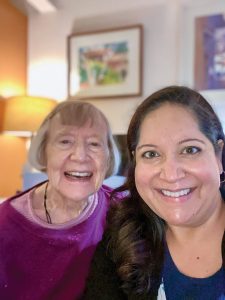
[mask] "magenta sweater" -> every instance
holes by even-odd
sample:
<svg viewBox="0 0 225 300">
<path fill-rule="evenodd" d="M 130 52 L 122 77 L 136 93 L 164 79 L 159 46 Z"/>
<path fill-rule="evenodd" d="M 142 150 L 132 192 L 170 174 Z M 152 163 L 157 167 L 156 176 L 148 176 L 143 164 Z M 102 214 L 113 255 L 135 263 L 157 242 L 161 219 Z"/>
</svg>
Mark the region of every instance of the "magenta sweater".
<svg viewBox="0 0 225 300">
<path fill-rule="evenodd" d="M 91 260 L 98 242 L 101 240 L 105 225 L 106 212 L 109 206 L 109 197 L 111 189 L 105 186 L 98 191 L 98 204 L 90 217 L 82 223 L 67 229 L 54 229 L 44 228 L 28 220 L 10 205 L 11 198 L 0 205 L 0 299 L 9 300 L 62 300 L 79 299 L 83 291 L 88 273 Z"/>
</svg>

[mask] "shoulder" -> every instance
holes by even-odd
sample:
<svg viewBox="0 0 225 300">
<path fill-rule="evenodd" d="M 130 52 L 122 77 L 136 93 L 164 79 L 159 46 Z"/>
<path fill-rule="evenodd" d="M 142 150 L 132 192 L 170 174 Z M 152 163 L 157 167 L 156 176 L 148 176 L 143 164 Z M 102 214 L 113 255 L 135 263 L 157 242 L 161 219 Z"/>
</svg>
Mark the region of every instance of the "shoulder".
<svg viewBox="0 0 225 300">
<path fill-rule="evenodd" d="M 105 203 L 107 206 L 107 207 L 109 206 L 112 190 L 113 189 L 105 185 L 102 185 L 100 189 L 99 189 L 97 193 L 98 197 L 99 201 L 100 199 L 101 204 Z"/>
<path fill-rule="evenodd" d="M 113 188 L 110 187 L 104 184 L 103 184 L 99 190 L 100 193 L 110 194 L 109 195 L 112 193 L 113 189 Z"/>
<path fill-rule="evenodd" d="M 16 194 L 7 199 L 6 200 L 6 201 L 10 201 L 15 199 L 19 199 L 23 197 L 25 195 L 29 193 L 35 189 L 36 188 L 40 186 L 46 182 L 47 181 L 44 181 L 35 185 L 30 188 L 23 191 L 19 192 Z"/>
<path fill-rule="evenodd" d="M 6 199 L 2 202 L 0 204 L 0 208 L 1 212 L 3 210 L 10 210 L 13 206 L 14 208 L 14 203 L 19 203 L 25 199 L 26 199 L 27 193 L 28 195 L 30 191 L 23 191 L 25 192 L 21 192 L 16 194 L 11 197 Z"/>
<path fill-rule="evenodd" d="M 98 192 L 98 196 L 100 197 L 104 197 L 108 199 L 110 199 L 113 193 L 113 198 L 116 202 L 116 200 L 120 200 L 125 197 L 126 194 L 123 192 L 114 192 L 114 189 L 108 186 L 103 184 L 99 190 Z"/>
<path fill-rule="evenodd" d="M 24 212 L 26 211 L 28 204 L 28 202 L 30 198 L 32 193 L 34 189 L 44 183 L 40 183 L 24 191 L 20 192 L 5 200 L 0 204 L 0 212 L 4 214 L 5 216 L 10 214 L 11 215 L 13 216 L 13 219 L 19 217 L 24 216 Z M 7 215 L 6 213 L 7 211 Z"/>
</svg>

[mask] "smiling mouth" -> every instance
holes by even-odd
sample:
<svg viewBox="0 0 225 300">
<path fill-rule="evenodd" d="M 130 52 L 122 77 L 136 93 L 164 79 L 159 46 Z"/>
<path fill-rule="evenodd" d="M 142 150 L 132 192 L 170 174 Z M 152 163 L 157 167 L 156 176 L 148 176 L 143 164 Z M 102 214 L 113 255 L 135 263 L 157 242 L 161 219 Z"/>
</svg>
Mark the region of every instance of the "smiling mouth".
<svg viewBox="0 0 225 300">
<path fill-rule="evenodd" d="M 174 191 L 174 192 L 167 190 L 161 190 L 162 194 L 168 197 L 177 198 L 179 197 L 188 195 L 191 191 L 191 189 L 189 188 L 185 189 L 183 189 L 178 191 Z"/>
<path fill-rule="evenodd" d="M 91 172 L 83 172 L 73 171 L 69 171 L 71 172 L 66 172 L 64 173 L 66 177 L 80 179 L 84 179 L 89 178 L 93 175 L 92 174 Z"/>
</svg>

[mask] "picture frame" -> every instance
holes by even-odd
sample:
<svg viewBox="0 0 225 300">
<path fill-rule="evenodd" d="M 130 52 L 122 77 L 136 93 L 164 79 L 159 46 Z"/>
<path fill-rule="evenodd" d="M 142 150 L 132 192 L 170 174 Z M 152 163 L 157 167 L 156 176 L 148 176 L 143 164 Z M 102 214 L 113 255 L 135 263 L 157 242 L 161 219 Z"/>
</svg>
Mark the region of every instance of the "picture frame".
<svg viewBox="0 0 225 300">
<path fill-rule="evenodd" d="M 207 83 L 202 84 L 200 83 L 202 79 L 205 80 L 202 72 L 208 72 L 203 68 L 206 68 L 205 58 L 203 56 L 203 52 L 199 44 L 201 41 L 201 37 L 198 36 L 199 33 L 196 27 L 196 22 L 202 18 L 210 18 L 211 16 L 223 14 L 225 13 L 225 6 L 223 0 L 219 0 L 215 2 L 208 3 L 208 5 L 196 5 L 184 6 L 183 8 L 180 27 L 180 45 L 179 84 L 185 85 L 194 89 L 200 92 L 213 107 L 220 119 L 225 131 L 225 88 L 213 88 Z M 197 80 L 196 76 L 200 76 Z"/>
<path fill-rule="evenodd" d="M 67 46 L 68 52 L 68 96 L 73 98 L 80 99 L 116 98 L 121 97 L 129 97 L 140 96 L 142 93 L 142 77 L 143 25 L 136 25 L 90 32 L 71 34 L 68 38 L 68 42 Z"/>
<path fill-rule="evenodd" d="M 223 12 L 219 13 L 202 16 L 195 17 L 195 38 L 194 61 L 195 59 L 194 68 L 194 85 L 197 90 L 212 90 L 225 89 L 225 16 Z"/>
</svg>

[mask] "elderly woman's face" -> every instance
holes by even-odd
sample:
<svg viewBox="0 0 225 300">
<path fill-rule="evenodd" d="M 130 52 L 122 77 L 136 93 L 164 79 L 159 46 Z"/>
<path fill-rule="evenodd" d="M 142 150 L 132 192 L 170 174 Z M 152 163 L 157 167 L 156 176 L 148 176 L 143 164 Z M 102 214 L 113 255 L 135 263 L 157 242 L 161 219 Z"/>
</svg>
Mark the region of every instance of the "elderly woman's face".
<svg viewBox="0 0 225 300">
<path fill-rule="evenodd" d="M 196 226 L 205 222 L 217 214 L 222 203 L 219 191 L 220 181 L 219 175 L 222 171 L 222 166 L 219 156 L 216 155 L 212 144 L 200 130 L 196 121 L 192 114 L 186 109 L 176 105 L 166 104 L 147 115 L 142 124 L 140 130 L 140 136 L 135 154 L 136 158 L 135 179 L 138 192 L 143 199 L 150 208 L 170 225 L 181 226 Z"/>
<path fill-rule="evenodd" d="M 76 201 L 85 200 L 92 194 L 98 190 L 101 186 L 108 168 L 109 152 L 107 140 L 107 128 L 104 121 L 100 120 L 91 126 L 90 122 L 87 122 L 84 126 L 80 127 L 64 125 L 61 124 L 59 116 L 55 116 L 51 122 L 48 134 L 48 139 L 46 149 L 47 171 L 51 187 L 51 191 L 53 191 L 63 198 L 72 199 Z"/>
</svg>

